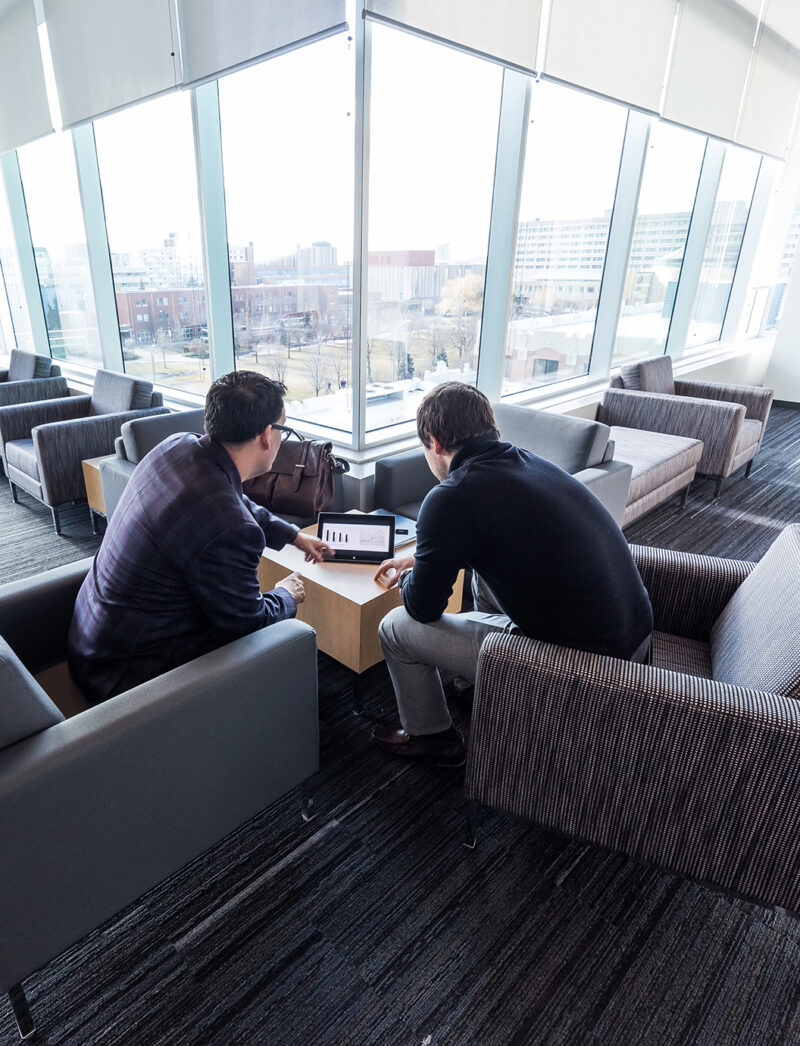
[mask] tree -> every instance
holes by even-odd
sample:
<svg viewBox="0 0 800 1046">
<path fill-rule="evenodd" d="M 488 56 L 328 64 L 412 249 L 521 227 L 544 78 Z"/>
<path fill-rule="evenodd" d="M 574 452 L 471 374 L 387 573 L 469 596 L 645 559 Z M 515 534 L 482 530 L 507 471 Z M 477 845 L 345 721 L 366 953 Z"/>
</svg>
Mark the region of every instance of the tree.
<svg viewBox="0 0 800 1046">
<path fill-rule="evenodd" d="M 270 353 L 265 363 L 265 368 L 268 376 L 274 380 L 286 385 L 288 367 L 288 358 L 283 356 L 279 351 L 274 355 Z"/>
<path fill-rule="evenodd" d="M 370 383 L 373 381 L 372 374 L 372 355 L 375 339 L 368 338 L 366 341 L 366 356 L 367 378 L 367 382 Z"/>
<path fill-rule="evenodd" d="M 448 280 L 444 285 L 441 298 L 435 309 L 438 314 L 454 317 L 455 321 L 448 331 L 448 342 L 457 355 L 460 365 L 471 356 L 475 341 L 476 323 L 471 318 L 482 311 L 484 283 L 481 277 L 474 275 L 468 275 Z"/>
<path fill-rule="evenodd" d="M 412 379 L 414 375 L 415 366 L 413 357 L 410 353 L 406 353 L 405 358 L 400 360 L 398 367 L 398 379 L 401 380 Z"/>
<path fill-rule="evenodd" d="M 430 355 L 431 365 L 435 368 L 436 361 L 442 358 L 443 354 L 446 362 L 445 347 L 445 332 L 443 328 L 433 324 L 420 331 L 420 338 L 425 345 Z"/>
<path fill-rule="evenodd" d="M 312 349 L 304 354 L 303 361 L 303 366 L 310 380 L 316 396 L 319 396 L 320 392 L 329 382 L 329 357 L 323 350 L 321 343 L 317 343 Z"/>
<path fill-rule="evenodd" d="M 344 388 L 342 382 L 347 380 L 348 364 L 348 357 L 347 352 L 341 353 L 334 350 L 329 356 L 330 363 L 335 375 L 337 388 Z"/>
<path fill-rule="evenodd" d="M 448 341 L 450 346 L 456 353 L 459 363 L 462 364 L 465 358 L 470 358 L 475 342 L 475 325 L 474 321 L 464 316 L 458 316 L 454 326 L 448 330 Z"/>
</svg>

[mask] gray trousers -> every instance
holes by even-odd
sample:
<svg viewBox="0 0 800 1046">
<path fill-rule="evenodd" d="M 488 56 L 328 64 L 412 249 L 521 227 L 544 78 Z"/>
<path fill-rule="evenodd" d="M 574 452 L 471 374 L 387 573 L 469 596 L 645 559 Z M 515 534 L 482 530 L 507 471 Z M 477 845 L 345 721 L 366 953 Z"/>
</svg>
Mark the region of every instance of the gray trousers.
<svg viewBox="0 0 800 1046">
<path fill-rule="evenodd" d="M 415 621 L 403 607 L 395 608 L 379 624 L 379 638 L 395 692 L 402 727 L 410 735 L 423 735 L 447 730 L 452 722 L 444 694 L 439 673 L 439 667 L 471 682 L 475 681 L 479 652 L 483 641 L 490 632 L 521 634 L 521 630 L 500 609 L 488 585 L 473 572 L 472 590 L 475 610 L 467 613 L 445 614 L 437 621 L 425 624 Z M 649 635 L 631 657 L 631 661 L 646 663 L 649 659 L 651 639 Z"/>
<path fill-rule="evenodd" d="M 475 680 L 479 651 L 485 637 L 491 632 L 499 631 L 519 634 L 520 630 L 499 608 L 489 588 L 477 575 L 473 574 L 472 590 L 475 610 L 467 613 L 445 614 L 437 621 L 425 624 L 415 621 L 403 607 L 395 608 L 379 624 L 379 637 L 396 696 L 402 728 L 409 734 L 422 735 L 448 730 L 451 720 L 439 674 L 439 667 L 471 682 Z"/>
</svg>

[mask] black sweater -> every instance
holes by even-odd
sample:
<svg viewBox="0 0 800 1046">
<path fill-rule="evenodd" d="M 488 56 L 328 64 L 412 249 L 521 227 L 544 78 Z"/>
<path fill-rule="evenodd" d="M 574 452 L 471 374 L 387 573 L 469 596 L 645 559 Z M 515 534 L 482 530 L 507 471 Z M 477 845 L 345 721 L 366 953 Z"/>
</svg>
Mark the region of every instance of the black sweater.
<svg viewBox="0 0 800 1046">
<path fill-rule="evenodd" d="M 477 437 L 464 444 L 453 458 L 448 478 L 428 493 L 419 514 L 414 568 L 403 586 L 403 600 L 410 615 L 421 623 L 441 618 L 459 569 L 470 566 L 486 581 L 503 610 L 526 635 L 560 645 L 623 658 L 629 657 L 652 630 L 651 604 L 621 531 L 604 506 L 582 483 L 557 466 L 526 451 L 491 437 Z"/>
</svg>

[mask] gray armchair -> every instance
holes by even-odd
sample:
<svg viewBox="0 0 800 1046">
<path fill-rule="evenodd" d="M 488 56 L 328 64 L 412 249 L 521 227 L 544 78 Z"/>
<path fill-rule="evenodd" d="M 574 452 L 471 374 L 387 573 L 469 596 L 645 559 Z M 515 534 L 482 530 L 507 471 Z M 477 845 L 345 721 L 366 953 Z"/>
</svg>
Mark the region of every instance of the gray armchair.
<svg viewBox="0 0 800 1046">
<path fill-rule="evenodd" d="M 76 594 L 92 561 L 88 559 L 0 588 L 0 817 L 4 842 L 0 880 L 0 990 L 10 994 L 21 1035 L 31 1034 L 34 1028 L 20 981 L 314 773 L 319 761 L 316 642 L 312 628 L 296 620 L 283 621 L 238 640 L 66 720 L 55 704 L 76 703 L 65 665 L 67 634 Z"/>
<path fill-rule="evenodd" d="M 69 392 L 67 381 L 61 374 L 60 367 L 52 362 L 51 358 L 19 350 L 13 349 L 10 354 L 8 369 L 0 369 L 0 407 L 67 396 Z"/>
<path fill-rule="evenodd" d="M 704 446 L 696 472 L 716 478 L 715 497 L 719 494 L 723 480 L 745 464 L 748 477 L 754 458 L 760 448 L 774 395 L 773 389 L 673 379 L 671 357 L 663 356 L 642 363 L 621 367 L 619 376 L 613 377 L 598 410 L 598 419 L 610 426 L 669 434 L 701 440 Z"/>
<path fill-rule="evenodd" d="M 623 519 L 632 470 L 630 465 L 614 459 L 614 446 L 608 426 L 586 419 L 494 402 L 492 406 L 501 438 L 559 465 L 586 485 L 598 497 L 619 524 Z M 374 500 L 376 506 L 416 519 L 423 499 L 437 482 L 426 462 L 422 447 L 376 462 Z"/>
<path fill-rule="evenodd" d="M 81 463 L 84 459 L 111 454 L 122 424 L 129 419 L 167 412 L 160 393 L 153 392 L 152 383 L 100 369 L 96 374 L 92 394 L 0 408 L 0 448 L 13 499 L 17 501 L 17 485 L 50 508 L 56 533 L 61 533 L 59 509 L 65 505 L 86 500 L 86 495 Z"/>
<path fill-rule="evenodd" d="M 466 795 L 470 801 L 491 806 L 755 900 L 800 912 L 800 653 L 800 525 L 786 528 L 758 565 L 636 546 L 632 549 L 653 605 L 655 625 L 652 665 L 641 665 L 564 648 L 518 636 L 492 636 L 483 645 L 479 660 L 466 774 Z"/>
<path fill-rule="evenodd" d="M 204 429 L 204 409 L 197 410 L 173 412 L 168 414 L 134 419 L 124 423 L 115 442 L 115 456 L 100 463 L 100 477 L 106 514 L 109 520 L 135 468 L 145 455 L 167 437 L 180 432 L 202 433 Z"/>
</svg>

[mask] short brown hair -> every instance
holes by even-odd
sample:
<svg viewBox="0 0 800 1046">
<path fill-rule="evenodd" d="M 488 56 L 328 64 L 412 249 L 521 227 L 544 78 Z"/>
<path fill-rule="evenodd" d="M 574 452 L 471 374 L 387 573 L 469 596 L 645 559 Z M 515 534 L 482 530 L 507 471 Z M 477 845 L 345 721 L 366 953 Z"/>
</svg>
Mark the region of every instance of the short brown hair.
<svg viewBox="0 0 800 1046">
<path fill-rule="evenodd" d="M 257 372 L 242 370 L 225 374 L 212 383 L 206 395 L 204 418 L 206 433 L 213 439 L 223 444 L 240 445 L 253 439 L 268 426 L 277 422 L 284 410 L 285 385 Z"/>
<path fill-rule="evenodd" d="M 425 397 L 417 412 L 417 429 L 420 440 L 426 448 L 430 446 L 431 436 L 441 443 L 445 451 L 455 451 L 470 438 L 491 435 L 499 438 L 492 409 L 487 397 L 475 387 L 461 382 L 450 381 L 440 384 Z"/>
</svg>

